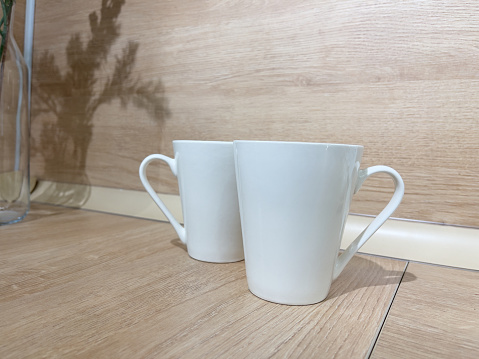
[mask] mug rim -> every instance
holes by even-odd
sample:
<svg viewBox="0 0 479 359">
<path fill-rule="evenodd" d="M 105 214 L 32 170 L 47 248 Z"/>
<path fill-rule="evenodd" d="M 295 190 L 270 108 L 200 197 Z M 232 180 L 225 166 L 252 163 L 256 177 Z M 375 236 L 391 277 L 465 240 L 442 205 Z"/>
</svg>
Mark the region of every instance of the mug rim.
<svg viewBox="0 0 479 359">
<path fill-rule="evenodd" d="M 308 145 L 319 146 L 340 147 L 345 147 L 364 148 L 364 146 L 360 145 L 343 144 L 337 143 L 332 143 L 312 142 L 290 141 L 271 141 L 251 140 L 234 140 L 233 143 L 244 143 L 271 144 L 283 144 Z"/>
</svg>

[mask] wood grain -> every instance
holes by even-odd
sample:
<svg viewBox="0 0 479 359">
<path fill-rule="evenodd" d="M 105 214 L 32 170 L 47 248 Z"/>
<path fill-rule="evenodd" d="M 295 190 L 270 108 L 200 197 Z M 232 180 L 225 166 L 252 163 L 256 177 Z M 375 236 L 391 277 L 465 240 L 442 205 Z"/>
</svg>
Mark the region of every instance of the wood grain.
<svg viewBox="0 0 479 359">
<path fill-rule="evenodd" d="M 23 52 L 25 25 L 25 12 L 26 0 L 15 0 L 14 19 L 14 37 L 19 49 Z"/>
<path fill-rule="evenodd" d="M 404 279 L 399 289 L 373 352 L 372 358 L 403 358 L 407 357 L 422 358 L 476 358 L 479 350 L 479 272 L 455 269 L 421 264 L 412 263 L 408 266 Z"/>
<path fill-rule="evenodd" d="M 83 52 L 92 34 L 88 18 L 93 11 L 100 18 L 100 0 L 87 0 L 80 2 L 45 0 L 37 4 L 35 44 L 32 172 L 42 179 L 142 190 L 137 174 L 140 161 L 148 154 L 158 152 L 173 156 L 171 141 L 175 139 L 228 140 L 238 139 L 285 140 L 363 144 L 365 148 L 363 167 L 378 164 L 391 165 L 403 175 L 406 185 L 406 196 L 394 216 L 478 227 L 479 183 L 476 179 L 479 168 L 479 93 L 478 66 L 479 4 L 474 1 L 386 1 L 367 3 L 358 0 L 338 1 L 255 1 L 179 2 L 126 0 L 119 14 L 105 11 L 104 16 L 114 22 L 117 36 L 101 58 L 97 52 Z M 392 190 L 390 180 L 380 176 L 367 181 L 353 203 L 352 212 L 376 215 L 386 203 Z M 158 192 L 177 193 L 177 183 L 166 167 L 152 166 L 150 174 Z M 114 87 L 104 91 L 130 42 L 138 48 Z M 78 83 L 67 82 L 68 73 L 91 74 Z M 65 54 L 67 49 L 83 60 L 75 62 Z M 133 86 L 134 82 L 143 86 L 143 93 Z M 91 107 L 100 98 L 101 106 Z"/>
<path fill-rule="evenodd" d="M 288 306 L 270 303 L 257 298 L 248 291 L 243 262 L 224 264 L 205 263 L 190 259 L 169 224 L 58 207 L 34 205 L 31 214 L 20 224 L 0 227 L 0 354 L 1 358 L 76 357 L 154 358 L 249 357 L 336 357 L 340 358 L 365 357 L 374 342 L 391 300 L 405 268 L 405 261 L 369 256 L 356 256 L 333 285 L 329 297 L 321 304 L 309 306 Z"/>
</svg>

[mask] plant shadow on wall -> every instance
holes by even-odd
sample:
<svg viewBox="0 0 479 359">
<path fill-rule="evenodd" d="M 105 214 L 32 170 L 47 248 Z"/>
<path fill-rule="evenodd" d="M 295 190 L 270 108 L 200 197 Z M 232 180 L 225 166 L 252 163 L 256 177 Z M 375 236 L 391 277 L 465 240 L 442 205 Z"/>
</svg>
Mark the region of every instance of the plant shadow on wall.
<svg viewBox="0 0 479 359">
<path fill-rule="evenodd" d="M 32 154 L 42 156 L 44 165 L 43 177 L 54 182 L 37 189 L 39 193 L 35 200 L 75 206 L 81 206 L 90 197 L 90 188 L 86 170 L 88 149 L 93 135 L 93 120 L 99 107 L 118 100 L 123 108 L 131 104 L 147 113 L 161 127 L 165 118 L 169 115 L 161 81 L 145 81 L 133 76 L 133 69 L 139 46 L 138 42 L 130 41 L 123 47 L 121 54 L 114 57 L 114 67 L 109 75 L 99 78 L 98 74 L 108 68 L 111 60 L 110 52 L 113 45 L 120 38 L 120 25 L 117 21 L 126 0 L 102 0 L 99 14 L 95 11 L 89 14 L 90 35 L 88 41 L 84 42 L 81 35 L 77 33 L 71 36 L 66 48 L 66 56 L 67 70 L 63 73 L 56 64 L 55 55 L 48 51 L 42 53 L 40 57 L 35 59 L 34 82 L 32 101 L 32 113 L 35 117 L 42 116 L 42 127 L 40 136 L 32 143 Z M 65 183 L 81 183 L 82 185 L 73 187 Z"/>
</svg>

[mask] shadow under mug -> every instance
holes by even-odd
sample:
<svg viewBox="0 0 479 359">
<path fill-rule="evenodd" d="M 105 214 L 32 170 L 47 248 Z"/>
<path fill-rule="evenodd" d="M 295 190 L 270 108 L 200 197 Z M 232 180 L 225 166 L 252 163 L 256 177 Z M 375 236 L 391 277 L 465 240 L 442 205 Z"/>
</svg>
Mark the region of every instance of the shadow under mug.
<svg viewBox="0 0 479 359">
<path fill-rule="evenodd" d="M 252 293 L 263 299 L 281 304 L 298 305 L 314 304 L 323 300 L 327 297 L 332 281 L 338 276 L 355 253 L 379 228 L 395 210 L 400 203 L 404 194 L 404 182 L 394 169 L 384 166 L 375 166 L 360 170 L 360 163 L 363 151 L 363 146 L 313 143 L 250 141 L 234 141 L 234 152 L 248 287 Z M 395 191 L 388 205 L 343 253 L 338 257 L 342 237 L 352 197 L 370 175 L 379 172 L 388 173 L 394 181 Z"/>
<path fill-rule="evenodd" d="M 171 158 L 161 154 L 153 154 L 145 158 L 140 165 L 139 173 L 141 181 L 146 190 L 173 226 L 182 242 L 186 244 L 188 253 L 192 258 L 203 261 L 220 263 L 244 260 L 244 255 L 237 192 L 232 142 L 208 141 L 192 141 L 174 140 L 173 145 L 175 157 Z M 151 162 L 157 160 L 166 162 L 178 180 L 184 223 L 184 227 L 177 221 L 156 193 L 147 179 L 146 168 Z"/>
</svg>

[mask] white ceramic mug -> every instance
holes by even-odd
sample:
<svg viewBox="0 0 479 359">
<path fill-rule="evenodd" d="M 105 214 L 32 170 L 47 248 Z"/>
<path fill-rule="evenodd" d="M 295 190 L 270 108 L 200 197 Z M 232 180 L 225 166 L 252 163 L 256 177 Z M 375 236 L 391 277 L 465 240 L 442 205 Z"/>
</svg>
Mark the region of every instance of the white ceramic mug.
<svg viewBox="0 0 479 359">
<path fill-rule="evenodd" d="M 191 257 L 202 261 L 223 263 L 238 261 L 244 259 L 238 203 L 232 142 L 200 141 L 173 141 L 175 159 L 159 154 L 153 154 L 145 158 L 140 165 L 139 173 L 142 183 L 149 194 L 174 227 L 181 241 L 186 244 L 188 253 Z M 156 193 L 147 179 L 146 170 L 149 163 L 155 160 L 160 160 L 166 162 L 178 180 L 184 223 L 184 227 L 177 221 Z"/>
<path fill-rule="evenodd" d="M 234 151 L 248 286 L 252 293 L 265 300 L 290 305 L 302 305 L 320 302 L 327 297 L 332 281 L 338 276 L 355 253 L 387 219 L 399 205 L 404 193 L 404 182 L 394 169 L 384 166 L 375 166 L 360 170 L 360 163 L 363 151 L 363 146 L 331 144 L 287 142 L 234 141 Z M 394 179 L 395 191 L 388 205 L 344 252 L 338 257 L 341 240 L 352 197 L 370 175 L 379 172 L 388 173 Z"/>
</svg>

